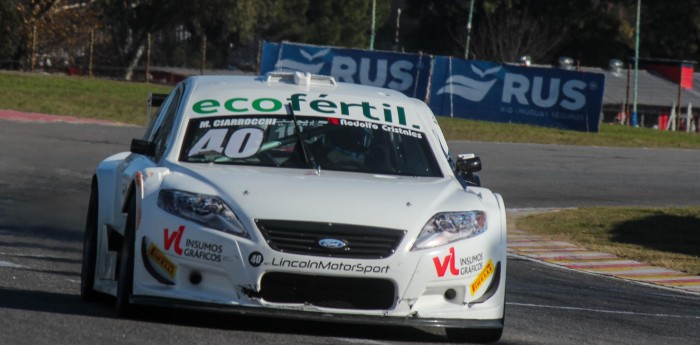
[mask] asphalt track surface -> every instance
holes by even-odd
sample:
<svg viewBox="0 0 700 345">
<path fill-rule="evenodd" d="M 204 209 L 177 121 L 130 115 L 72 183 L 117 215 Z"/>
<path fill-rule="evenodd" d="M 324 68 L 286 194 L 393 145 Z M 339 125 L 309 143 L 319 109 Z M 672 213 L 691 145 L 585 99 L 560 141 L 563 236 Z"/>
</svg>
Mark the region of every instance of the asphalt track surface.
<svg viewBox="0 0 700 345">
<path fill-rule="evenodd" d="M 413 344 L 446 343 L 441 330 L 370 326 L 356 326 L 162 310 L 155 310 L 136 320 L 117 319 L 110 301 L 88 304 L 80 301 L 79 289 L 82 236 L 91 174 L 98 162 L 109 154 L 127 150 L 131 137 L 141 137 L 144 128 L 62 123 L 35 124 L 0 120 L 0 306 L 0 344 L 380 344 Z M 571 271 L 517 258 L 510 258 L 508 268 L 506 327 L 501 344 L 698 344 L 700 340 L 700 296 Z M 509 208 L 569 207 L 595 205 L 698 205 L 700 193 L 699 152 L 691 150 L 626 149 L 460 142 L 452 142 L 453 152 L 475 152 L 481 156 L 484 166 L 482 180 L 485 185 L 503 194 Z"/>
</svg>

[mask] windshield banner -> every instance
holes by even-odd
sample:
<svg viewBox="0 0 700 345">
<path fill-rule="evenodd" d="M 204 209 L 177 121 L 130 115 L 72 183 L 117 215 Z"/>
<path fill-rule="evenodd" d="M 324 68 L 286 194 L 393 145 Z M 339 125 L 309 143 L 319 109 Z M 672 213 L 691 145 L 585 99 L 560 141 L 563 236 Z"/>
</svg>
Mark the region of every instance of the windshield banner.
<svg viewBox="0 0 700 345">
<path fill-rule="evenodd" d="M 356 49 L 345 49 L 285 42 L 279 43 L 263 42 L 260 69 L 261 76 L 271 71 L 283 69 L 300 71 L 332 76 L 339 82 L 344 82 L 388 88 L 399 91 L 411 97 L 425 100 L 428 86 L 431 59 L 430 55 L 377 51 L 371 51 Z"/>
<path fill-rule="evenodd" d="M 437 56 L 434 60 L 431 85 L 429 106 L 435 114 L 470 119 L 499 122 L 528 124 L 589 132 L 598 132 L 604 90 L 605 76 L 601 74 L 551 68 L 543 68 L 508 65 L 482 61 L 469 61 L 456 58 Z"/>
</svg>

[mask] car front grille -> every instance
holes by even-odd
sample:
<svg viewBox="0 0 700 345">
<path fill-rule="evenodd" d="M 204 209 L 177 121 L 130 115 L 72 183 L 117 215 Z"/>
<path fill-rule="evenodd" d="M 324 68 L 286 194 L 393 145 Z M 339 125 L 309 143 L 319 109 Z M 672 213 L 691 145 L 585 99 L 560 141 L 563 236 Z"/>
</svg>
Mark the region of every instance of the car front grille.
<svg viewBox="0 0 700 345">
<path fill-rule="evenodd" d="M 395 301 L 395 285 L 388 279 L 336 277 L 274 272 L 270 272 L 262 276 L 260 294 L 263 300 L 274 303 L 291 303 L 308 304 L 320 307 L 343 309 L 374 310 L 386 310 L 391 308 Z"/>
<path fill-rule="evenodd" d="M 380 259 L 392 256 L 405 234 L 405 231 L 401 230 L 343 224 L 271 220 L 255 220 L 257 225 L 268 244 L 274 250 L 287 253 L 318 256 L 346 258 Z M 336 247 L 325 247 L 320 244 L 324 240 L 331 240 L 330 242 L 343 245 Z"/>
</svg>

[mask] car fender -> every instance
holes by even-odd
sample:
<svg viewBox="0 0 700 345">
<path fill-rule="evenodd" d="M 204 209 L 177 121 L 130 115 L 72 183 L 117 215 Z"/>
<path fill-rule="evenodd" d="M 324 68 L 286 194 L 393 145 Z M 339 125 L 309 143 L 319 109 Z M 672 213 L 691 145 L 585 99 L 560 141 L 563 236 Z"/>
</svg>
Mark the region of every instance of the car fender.
<svg viewBox="0 0 700 345">
<path fill-rule="evenodd" d="M 96 175 L 98 183 L 99 201 L 99 208 L 98 225 L 108 224 L 114 227 L 117 222 L 114 216 L 121 212 L 120 193 L 116 193 L 121 183 L 121 178 L 118 172 L 118 168 L 123 165 L 124 160 L 131 154 L 128 152 L 121 152 L 104 159 L 98 166 L 96 170 Z"/>
<path fill-rule="evenodd" d="M 140 210 L 140 201 L 143 197 L 143 182 L 147 169 L 152 168 L 154 164 L 151 159 L 140 155 L 132 154 L 128 152 L 123 152 L 109 157 L 101 162 L 98 166 L 96 175 L 98 180 L 100 203 L 100 224 L 107 225 L 123 234 L 127 202 L 132 195 L 136 196 L 137 210 Z"/>
<path fill-rule="evenodd" d="M 507 221 L 506 210 L 504 202 L 502 196 L 498 193 L 493 193 L 496 198 L 500 209 L 501 214 L 500 218 L 501 222 L 501 244 L 502 248 L 501 261 L 500 282 L 501 286 L 505 288 L 506 284 L 507 260 Z M 502 299 L 504 307 L 505 305 L 505 291 L 498 291 L 499 296 L 496 298 Z M 503 317 L 505 317 L 505 311 L 504 309 Z M 503 288 L 498 290 L 504 290 Z"/>
<path fill-rule="evenodd" d="M 506 210 L 502 196 L 498 193 L 493 193 L 497 200 L 501 215 L 500 214 L 501 224 L 501 239 L 504 262 L 507 255 L 507 225 Z"/>
</svg>

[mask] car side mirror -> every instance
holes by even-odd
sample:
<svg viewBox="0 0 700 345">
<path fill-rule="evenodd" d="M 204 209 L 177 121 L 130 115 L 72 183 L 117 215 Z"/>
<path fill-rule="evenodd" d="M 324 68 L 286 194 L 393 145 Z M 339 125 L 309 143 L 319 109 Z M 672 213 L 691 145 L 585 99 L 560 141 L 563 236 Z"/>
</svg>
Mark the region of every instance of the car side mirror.
<svg viewBox="0 0 700 345">
<path fill-rule="evenodd" d="M 479 176 L 474 173 L 478 172 L 482 170 L 482 166 L 481 161 L 479 157 L 472 153 L 466 154 L 459 154 L 456 163 L 456 170 L 457 174 L 461 176 L 468 184 L 475 186 L 479 186 L 481 185 Z"/>
<path fill-rule="evenodd" d="M 144 140 L 138 139 L 132 139 L 130 147 L 130 152 L 137 154 L 141 154 L 142 155 L 151 157 L 155 156 L 156 148 L 156 144 L 152 142 Z"/>
</svg>

